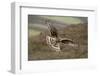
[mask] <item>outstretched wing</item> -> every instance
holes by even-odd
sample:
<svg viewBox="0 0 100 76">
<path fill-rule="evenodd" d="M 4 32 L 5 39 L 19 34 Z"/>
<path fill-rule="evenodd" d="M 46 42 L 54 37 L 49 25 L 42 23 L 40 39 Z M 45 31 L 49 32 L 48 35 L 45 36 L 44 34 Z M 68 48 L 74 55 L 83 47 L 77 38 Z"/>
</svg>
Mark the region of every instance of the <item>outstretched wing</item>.
<svg viewBox="0 0 100 76">
<path fill-rule="evenodd" d="M 63 38 L 62 39 L 61 37 L 60 42 L 67 44 L 70 43 L 74 43 L 71 39 Z"/>
<path fill-rule="evenodd" d="M 75 44 L 71 39 L 63 38 L 59 40 L 61 41 L 60 42 L 64 44 L 70 45 L 71 46 L 75 46 Z"/>
<path fill-rule="evenodd" d="M 51 36 L 56 37 L 58 37 L 57 29 L 52 25 L 49 25 L 50 28 L 49 28 L 51 35 Z"/>
<path fill-rule="evenodd" d="M 58 33 L 56 28 L 49 22 L 47 22 L 48 29 L 51 36 L 54 37 L 58 37 Z"/>
</svg>

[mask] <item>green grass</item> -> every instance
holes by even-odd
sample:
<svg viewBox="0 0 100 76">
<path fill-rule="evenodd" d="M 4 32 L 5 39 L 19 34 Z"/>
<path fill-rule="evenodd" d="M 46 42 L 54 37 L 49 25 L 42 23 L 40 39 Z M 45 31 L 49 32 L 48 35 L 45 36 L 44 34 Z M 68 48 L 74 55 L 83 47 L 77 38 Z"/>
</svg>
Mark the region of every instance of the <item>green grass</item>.
<svg viewBox="0 0 100 76">
<path fill-rule="evenodd" d="M 29 36 L 36 36 L 40 34 L 40 31 L 31 29 L 28 30 Z"/>
<path fill-rule="evenodd" d="M 78 24 L 82 22 L 80 19 L 74 17 L 70 17 L 66 16 L 67 17 L 61 16 L 43 16 L 41 17 L 47 18 L 53 20 L 59 21 L 67 24 Z"/>
</svg>

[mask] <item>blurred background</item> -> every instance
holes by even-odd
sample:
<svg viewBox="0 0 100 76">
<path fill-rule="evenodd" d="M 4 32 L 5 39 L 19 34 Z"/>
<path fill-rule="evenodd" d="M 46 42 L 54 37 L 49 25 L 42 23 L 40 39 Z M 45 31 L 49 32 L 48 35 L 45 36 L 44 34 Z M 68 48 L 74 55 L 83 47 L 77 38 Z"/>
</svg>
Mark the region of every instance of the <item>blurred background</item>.
<svg viewBox="0 0 100 76">
<path fill-rule="evenodd" d="M 68 59 L 83 58 L 87 58 L 88 56 L 88 18 L 86 17 L 79 17 L 63 16 L 49 16 L 43 15 L 45 16 L 41 15 L 28 15 L 28 60 L 40 60 L 61 59 Z M 61 45 L 62 51 L 59 53 L 57 53 L 49 47 L 48 46 L 46 42 L 46 36 L 49 34 L 48 29 L 46 22 L 48 20 L 50 24 L 54 26 L 58 31 L 57 30 L 59 37 L 64 38 L 68 38 L 74 41 L 78 46 L 77 47 L 73 47 L 66 45 L 61 44 L 63 45 Z"/>
</svg>

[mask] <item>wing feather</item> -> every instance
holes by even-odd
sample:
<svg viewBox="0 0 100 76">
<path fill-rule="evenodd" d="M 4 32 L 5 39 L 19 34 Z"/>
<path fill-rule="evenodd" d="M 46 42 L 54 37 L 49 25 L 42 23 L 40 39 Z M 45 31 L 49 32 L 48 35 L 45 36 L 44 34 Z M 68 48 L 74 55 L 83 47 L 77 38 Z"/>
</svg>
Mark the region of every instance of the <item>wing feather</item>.
<svg viewBox="0 0 100 76">
<path fill-rule="evenodd" d="M 51 36 L 54 37 L 58 37 L 58 33 L 56 28 L 50 23 L 46 24 L 48 25 L 48 29 L 50 33 Z"/>
<path fill-rule="evenodd" d="M 61 41 L 59 42 L 61 42 L 65 44 L 69 44 L 70 43 L 74 44 L 74 43 L 71 39 L 63 38 L 59 40 Z"/>
</svg>

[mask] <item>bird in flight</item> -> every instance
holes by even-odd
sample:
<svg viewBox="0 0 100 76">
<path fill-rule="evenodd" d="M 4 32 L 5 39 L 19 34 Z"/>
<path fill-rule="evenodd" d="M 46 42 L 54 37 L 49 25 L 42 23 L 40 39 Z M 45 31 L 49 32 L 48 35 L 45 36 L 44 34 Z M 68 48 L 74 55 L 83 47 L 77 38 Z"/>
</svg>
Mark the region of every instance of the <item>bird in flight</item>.
<svg viewBox="0 0 100 76">
<path fill-rule="evenodd" d="M 61 43 L 64 44 L 66 44 L 70 46 L 75 46 L 75 43 L 70 39 L 66 38 L 62 38 L 58 35 L 58 31 L 55 26 L 54 26 L 49 22 L 47 21 L 46 23 L 48 27 L 49 35 L 46 36 L 46 41 L 48 46 L 53 50 L 57 52 L 61 51 Z"/>
</svg>

